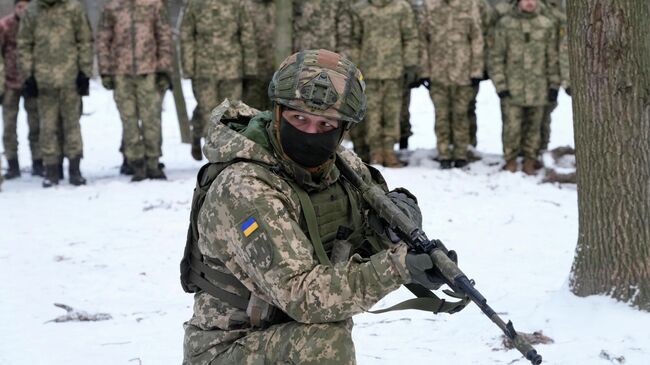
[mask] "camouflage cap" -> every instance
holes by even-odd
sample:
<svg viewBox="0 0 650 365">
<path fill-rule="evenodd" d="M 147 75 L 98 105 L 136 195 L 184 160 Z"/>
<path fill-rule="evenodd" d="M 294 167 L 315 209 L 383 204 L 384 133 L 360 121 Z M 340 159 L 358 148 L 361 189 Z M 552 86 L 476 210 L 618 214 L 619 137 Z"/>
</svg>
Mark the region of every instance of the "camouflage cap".
<svg viewBox="0 0 650 365">
<path fill-rule="evenodd" d="M 365 115 L 367 104 L 363 77 L 356 65 L 342 55 L 326 50 L 307 50 L 296 53 L 285 59 L 274 75 L 268 89 L 269 98 L 276 103 L 287 107 L 308 113 L 354 123 L 359 123 Z"/>
</svg>

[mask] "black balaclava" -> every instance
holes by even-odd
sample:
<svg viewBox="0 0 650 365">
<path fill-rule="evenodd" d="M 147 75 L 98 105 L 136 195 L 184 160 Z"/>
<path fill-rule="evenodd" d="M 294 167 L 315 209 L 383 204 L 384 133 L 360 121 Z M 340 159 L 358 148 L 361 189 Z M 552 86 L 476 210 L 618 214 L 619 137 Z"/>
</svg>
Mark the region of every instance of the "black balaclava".
<svg viewBox="0 0 650 365">
<path fill-rule="evenodd" d="M 292 125 L 283 117 L 281 117 L 280 130 L 280 140 L 281 146 L 285 154 L 295 162 L 304 167 L 309 168 L 314 168 L 320 166 L 333 157 L 342 139 L 344 129 L 342 122 L 337 129 L 323 133 L 306 133 L 298 129 Z"/>
</svg>

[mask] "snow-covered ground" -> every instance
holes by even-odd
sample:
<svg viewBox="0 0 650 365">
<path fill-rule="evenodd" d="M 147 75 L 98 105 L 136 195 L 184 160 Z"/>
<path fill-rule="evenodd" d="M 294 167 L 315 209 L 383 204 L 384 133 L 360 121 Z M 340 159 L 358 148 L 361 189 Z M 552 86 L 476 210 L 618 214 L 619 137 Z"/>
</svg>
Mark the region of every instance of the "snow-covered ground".
<svg viewBox="0 0 650 365">
<path fill-rule="evenodd" d="M 191 316 L 192 297 L 180 290 L 178 265 L 184 245 L 195 173 L 202 164 L 191 159 L 188 145 L 181 144 L 171 96 L 167 94 L 163 119 L 164 157 L 168 181 L 150 181 L 134 184 L 118 174 L 121 127 L 112 95 L 94 81 L 81 123 L 86 153 L 81 167 L 90 184 L 75 189 L 66 182 L 54 189 L 41 189 L 39 179 L 30 177 L 25 116 L 21 112 L 19 134 L 23 178 L 5 182 L 0 197 L 0 364 L 108 364 L 180 364 L 182 356 L 183 322 Z M 477 286 L 504 319 L 512 319 L 517 329 L 525 332 L 542 331 L 556 343 L 537 346 L 547 364 L 650 364 L 650 315 L 604 297 L 577 298 L 568 291 L 567 282 L 577 237 L 576 186 L 541 184 L 541 178 L 500 172 L 501 126 L 497 95 L 489 82 L 483 82 L 478 102 L 480 160 L 465 170 L 440 171 L 430 157 L 434 155 L 433 108 L 425 89 L 414 90 L 412 106 L 414 133 L 410 168 L 382 170 L 390 186 L 405 186 L 417 195 L 424 214 L 424 227 L 430 237 L 440 238 L 459 253 L 460 267 L 477 281 Z M 429 363 L 443 365 L 526 363 L 515 350 L 503 351 L 499 330 L 473 306 L 453 316 L 406 311 L 380 315 L 364 314 L 355 317 L 354 337 L 359 364 Z M 551 147 L 573 145 L 570 99 L 563 93 L 554 118 Z M 50 322 L 66 312 L 52 304 L 61 303 L 92 314 L 108 313 L 113 319 L 96 322 Z M 375 308 L 387 307 L 410 296 L 400 289 L 380 302 Z M 194 105 L 189 85 L 185 85 L 190 111 Z"/>
</svg>

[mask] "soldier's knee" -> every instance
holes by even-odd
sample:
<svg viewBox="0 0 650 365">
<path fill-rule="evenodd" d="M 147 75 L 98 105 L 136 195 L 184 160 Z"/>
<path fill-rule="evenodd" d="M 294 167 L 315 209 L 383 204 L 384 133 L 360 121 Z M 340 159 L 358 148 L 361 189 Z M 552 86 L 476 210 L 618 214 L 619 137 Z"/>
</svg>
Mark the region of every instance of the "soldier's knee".
<svg viewBox="0 0 650 365">
<path fill-rule="evenodd" d="M 351 335 L 351 324 L 348 320 L 344 322 L 306 325 L 304 336 L 304 342 L 299 351 L 291 356 L 291 360 L 296 363 L 305 364 L 342 364 L 349 365 L 356 364 L 354 346 Z"/>
</svg>

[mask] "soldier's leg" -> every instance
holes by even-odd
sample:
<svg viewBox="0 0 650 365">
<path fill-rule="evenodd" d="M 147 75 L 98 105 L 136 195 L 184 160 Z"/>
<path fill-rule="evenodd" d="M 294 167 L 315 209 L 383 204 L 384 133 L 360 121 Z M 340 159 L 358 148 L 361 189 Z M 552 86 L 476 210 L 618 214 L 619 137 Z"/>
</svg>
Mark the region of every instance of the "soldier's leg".
<svg viewBox="0 0 650 365">
<path fill-rule="evenodd" d="M 383 155 L 382 151 L 383 147 L 382 124 L 383 111 L 382 104 L 383 97 L 382 80 L 366 80 L 367 110 L 364 123 L 365 125 L 365 132 L 366 144 L 368 147 L 370 158 L 370 163 L 383 165 Z"/>
<path fill-rule="evenodd" d="M 504 114 L 505 112 L 504 123 L 502 133 L 502 138 L 504 153 L 504 158 L 506 162 L 515 161 L 520 151 L 521 134 L 523 117 L 523 107 L 512 104 L 506 101 L 504 104 Z"/>
<path fill-rule="evenodd" d="M 24 97 L 23 102 L 24 108 L 26 112 L 29 130 L 29 136 L 28 136 L 33 164 L 32 167 L 32 175 L 42 175 L 42 151 L 39 143 L 40 127 L 40 120 L 38 112 L 38 107 L 37 98 L 31 97 Z"/>
<path fill-rule="evenodd" d="M 355 152 L 365 163 L 369 163 L 370 159 L 369 150 L 366 140 L 366 131 L 367 119 L 359 123 L 352 126 L 349 132 L 350 137 L 353 143 L 353 148 Z"/>
<path fill-rule="evenodd" d="M 211 79 L 196 79 L 192 81 L 196 81 L 195 94 L 197 100 L 198 114 L 199 114 L 198 123 L 193 126 L 193 136 L 200 139 L 204 137 L 206 128 L 208 124 L 211 111 L 219 103 L 216 102 L 218 95 L 217 80 Z"/>
<path fill-rule="evenodd" d="M 294 322 L 273 326 L 266 330 L 253 333 L 237 341 L 226 351 L 214 360 L 211 364 L 288 364 L 314 365 L 356 365 L 354 345 L 351 336 L 351 321 L 322 324 L 302 324 Z"/>
<path fill-rule="evenodd" d="M 44 88 L 39 90 L 38 103 L 38 107 L 40 122 L 40 129 L 39 142 L 45 167 L 45 178 L 42 186 L 47 187 L 58 184 L 59 178 L 59 166 L 62 156 L 60 142 L 60 113 L 59 96 L 60 90 L 56 89 L 46 89 Z"/>
<path fill-rule="evenodd" d="M 134 170 L 134 174 L 138 173 L 138 177 L 133 179 L 140 180 L 143 178 L 143 167 L 145 155 L 145 150 L 140 128 L 138 116 L 136 92 L 136 87 L 134 77 L 119 75 L 114 77 L 114 82 L 115 86 L 114 93 L 114 97 L 120 116 L 122 122 L 123 130 L 122 140 L 123 144 L 123 152 L 128 162 Z"/>
<path fill-rule="evenodd" d="M 267 110 L 269 107 L 268 103 L 269 99 L 267 94 L 268 86 L 271 81 L 264 78 L 261 78 L 248 81 L 243 85 L 243 102 L 250 106 L 255 108 L 259 110 Z"/>
<path fill-rule="evenodd" d="M 160 156 L 162 155 L 161 146 L 162 135 L 161 126 L 160 94 L 156 86 L 155 74 L 151 74 L 138 76 L 136 88 L 137 108 L 141 124 L 140 131 L 144 148 L 144 156 L 146 163 L 146 172 L 148 178 L 162 179 L 166 178 L 164 174 L 158 166 Z"/>
<path fill-rule="evenodd" d="M 455 86 L 452 98 L 452 118 L 453 120 L 451 124 L 452 132 L 452 143 L 454 146 L 453 155 L 453 159 L 457 161 L 467 161 L 467 148 L 470 142 L 469 127 L 469 121 L 467 113 L 471 101 L 474 94 L 474 90 L 472 86 Z"/>
<path fill-rule="evenodd" d="M 402 89 L 402 79 L 395 79 L 393 80 L 385 80 L 383 86 L 383 92 L 384 98 L 381 106 L 383 110 L 382 126 L 383 142 L 383 149 L 384 166 L 391 167 L 399 167 L 403 166 L 396 156 L 394 150 L 394 145 L 400 140 L 400 124 Z"/>
<path fill-rule="evenodd" d="M 441 166 L 446 168 L 445 164 L 452 158 L 450 149 L 451 139 L 451 121 L 450 117 L 451 109 L 451 102 L 449 92 L 449 87 L 438 85 L 431 85 L 430 95 L 434 105 L 435 117 L 434 131 L 435 131 L 437 141 L 438 159 L 446 162 Z"/>
<path fill-rule="evenodd" d="M 469 132 L 469 136 L 470 144 L 475 147 L 477 146 L 477 125 L 476 104 L 476 100 L 479 90 L 479 85 L 475 86 L 472 86 L 473 92 L 469 105 L 468 110 Z"/>
<path fill-rule="evenodd" d="M 63 124 L 64 142 L 63 151 L 69 162 L 69 180 L 72 185 L 82 185 L 87 182 L 81 175 L 79 166 L 80 162 L 83 157 L 83 144 L 80 124 L 81 110 L 81 97 L 78 92 L 76 86 L 62 88 L 60 96 L 60 112 Z"/>
<path fill-rule="evenodd" d="M 409 112 L 410 102 L 411 88 L 407 85 L 402 84 L 402 100 L 400 116 L 400 149 L 408 149 L 408 138 L 412 135 L 410 119 L 410 110 Z"/>
<path fill-rule="evenodd" d="M 525 115 L 525 122 L 526 126 L 525 130 L 525 134 L 522 139 L 521 149 L 526 160 L 536 160 L 538 153 L 541 139 L 540 126 L 544 117 L 545 107 L 527 107 Z"/>
<path fill-rule="evenodd" d="M 558 104 L 559 103 L 555 102 L 545 106 L 544 108 L 540 131 L 541 131 L 540 138 L 540 150 L 547 150 L 550 139 L 551 127 L 551 115 L 553 111 L 557 108 Z"/>
<path fill-rule="evenodd" d="M 4 98 L 2 103 L 3 115 L 3 145 L 6 159 L 8 160 L 8 169 L 5 177 L 8 179 L 16 178 L 20 176 L 20 171 L 18 157 L 17 117 L 19 108 L 20 90 L 8 88 L 5 91 Z M 0 77 L 4 77 L 2 74 Z"/>
</svg>

